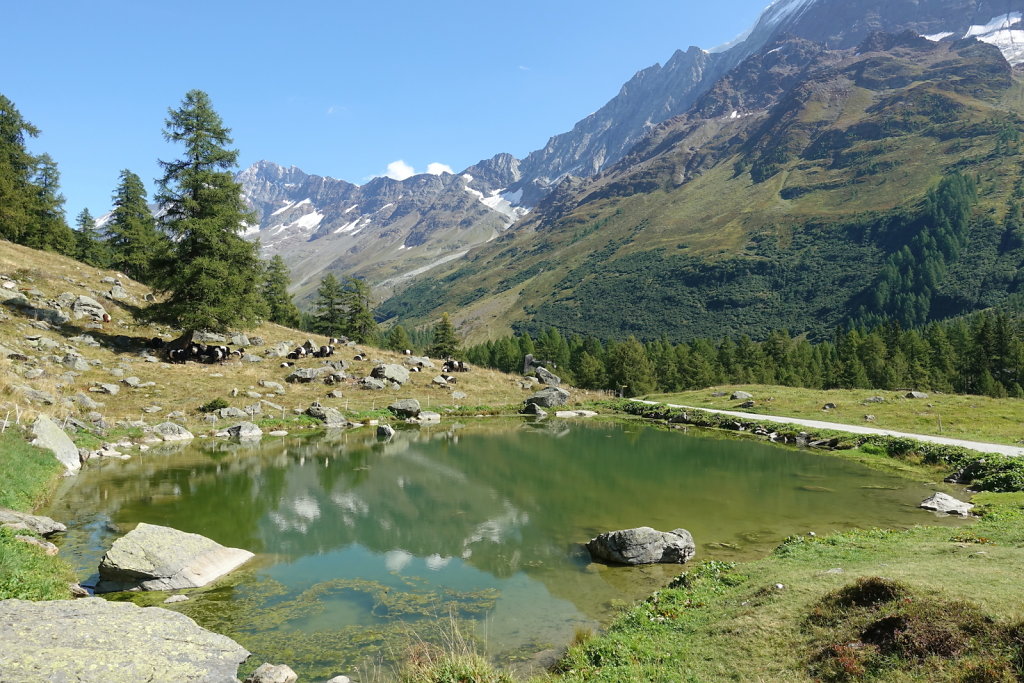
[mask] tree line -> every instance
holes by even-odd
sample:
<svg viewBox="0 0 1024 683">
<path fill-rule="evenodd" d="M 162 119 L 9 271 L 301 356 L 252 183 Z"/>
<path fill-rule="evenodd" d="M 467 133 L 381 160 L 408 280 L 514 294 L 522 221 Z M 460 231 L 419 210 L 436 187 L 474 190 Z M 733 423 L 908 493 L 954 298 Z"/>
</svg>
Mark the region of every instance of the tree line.
<svg viewBox="0 0 1024 683">
<path fill-rule="evenodd" d="M 772 332 L 761 342 L 747 336 L 719 339 L 701 338 L 675 345 L 664 339 L 642 343 L 632 336 L 624 341 L 603 342 L 593 337 L 563 336 L 553 327 L 534 338 L 528 334 L 506 337 L 469 347 L 464 354 L 470 363 L 514 373 L 522 372 L 524 355 L 530 354 L 568 381 L 581 388 L 613 390 L 627 396 L 681 391 L 723 384 L 773 384 L 809 388 L 918 389 L 1006 397 L 1024 397 L 1024 350 L 1022 318 L 1002 312 L 988 311 L 906 330 L 897 321 L 836 331 L 832 339 L 815 343 L 782 330 Z"/>
<path fill-rule="evenodd" d="M 248 328 L 263 320 L 294 326 L 301 317 L 287 290 L 290 274 L 279 255 L 267 262 L 259 258 L 259 243 L 243 239 L 241 232 L 257 220 L 245 204 L 240 185 L 234 178 L 238 155 L 227 128 L 204 91 L 190 90 L 176 109 L 169 109 L 162 134 L 166 141 L 185 147 L 180 159 L 159 162 L 163 171 L 154 200 L 159 212 L 155 217 L 141 177 L 127 169 L 121 171 L 113 196 L 113 211 L 101 227 L 87 208 L 76 217 L 76 231 L 67 225 L 57 166 L 48 154 L 33 155 L 28 149 L 27 140 L 39 136 L 39 130 L 24 118 L 11 101 L 0 94 L 0 238 L 38 249 L 53 251 L 97 267 L 116 269 L 165 295 L 143 311 L 146 317 L 182 328 L 222 331 L 235 327 Z"/>
</svg>

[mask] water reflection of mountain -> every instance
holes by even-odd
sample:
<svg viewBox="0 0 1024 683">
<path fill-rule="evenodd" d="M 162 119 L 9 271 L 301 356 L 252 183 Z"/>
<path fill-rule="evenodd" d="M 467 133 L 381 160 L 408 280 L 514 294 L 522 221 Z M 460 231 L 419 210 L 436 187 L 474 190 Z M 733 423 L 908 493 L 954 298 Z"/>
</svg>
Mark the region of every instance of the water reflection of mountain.
<svg viewBox="0 0 1024 683">
<path fill-rule="evenodd" d="M 387 443 L 354 432 L 318 438 L 269 441 L 263 446 L 206 442 L 172 455 L 145 455 L 85 471 L 61 498 L 54 514 L 68 516 L 94 513 L 124 524 L 146 521 L 204 534 L 224 544 L 292 557 L 327 553 L 355 543 L 380 553 L 400 551 L 441 564 L 454 557 L 501 578 L 523 569 L 541 577 L 547 564 L 564 564 L 579 543 L 598 531 L 644 524 L 662 528 L 689 527 L 701 543 L 712 540 L 735 542 L 737 533 L 748 530 L 769 536 L 852 523 L 906 523 L 898 492 L 859 487 L 891 478 L 843 461 L 745 441 L 683 438 L 676 434 L 634 427 L 574 425 L 568 438 L 550 438 L 550 432 L 566 434 L 566 423 L 553 422 L 541 429 L 519 423 L 497 435 L 492 429 L 403 430 Z"/>
</svg>

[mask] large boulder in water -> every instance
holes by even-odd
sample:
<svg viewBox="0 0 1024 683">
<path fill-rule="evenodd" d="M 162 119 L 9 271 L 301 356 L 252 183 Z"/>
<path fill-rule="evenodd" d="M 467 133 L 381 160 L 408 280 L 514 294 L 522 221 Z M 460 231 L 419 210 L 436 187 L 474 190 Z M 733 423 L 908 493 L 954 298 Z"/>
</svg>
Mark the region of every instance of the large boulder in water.
<svg viewBox="0 0 1024 683">
<path fill-rule="evenodd" d="M 172 528 L 141 523 L 133 530 L 116 541 L 104 556 L 99 567 L 100 581 L 96 588 L 97 593 L 130 590 L 173 590 L 203 586 L 231 571 L 253 557 L 253 553 L 242 549 L 228 548 L 200 535 L 183 532 Z"/>
<path fill-rule="evenodd" d="M 13 599 L 0 601 L 0 657 L 0 681 L 74 681 L 80 683 L 103 683 L 149 681 L 181 681 L 228 683 L 237 681 L 237 668 L 250 654 L 230 638 L 203 629 L 187 616 L 170 610 L 155 607 L 141 608 L 129 602 L 113 602 L 98 598 L 33 602 Z"/>
<path fill-rule="evenodd" d="M 67 530 L 65 525 L 45 516 L 39 516 L 7 509 L 0 508 L 0 526 L 29 530 L 42 536 L 47 537 Z"/>
<path fill-rule="evenodd" d="M 957 499 L 947 494 L 941 492 L 937 492 L 920 503 L 919 507 L 941 513 L 958 515 L 965 517 L 970 516 L 974 505 Z"/>
<path fill-rule="evenodd" d="M 413 418 L 418 417 L 421 411 L 421 406 L 419 401 L 415 399 L 401 399 L 388 405 L 388 410 L 397 416 L 403 418 Z"/>
<path fill-rule="evenodd" d="M 685 563 L 695 555 L 695 543 L 690 533 L 684 529 L 676 529 L 670 532 L 661 532 L 649 527 L 635 528 L 604 533 L 599 535 L 585 545 L 594 560 L 616 564 L 634 565 L 660 563 Z"/>
</svg>

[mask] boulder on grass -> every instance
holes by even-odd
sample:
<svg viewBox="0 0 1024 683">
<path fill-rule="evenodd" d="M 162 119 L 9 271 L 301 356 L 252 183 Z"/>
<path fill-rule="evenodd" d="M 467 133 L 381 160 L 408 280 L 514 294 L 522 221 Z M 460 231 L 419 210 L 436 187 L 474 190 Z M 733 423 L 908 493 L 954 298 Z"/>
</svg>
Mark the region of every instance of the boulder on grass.
<svg viewBox="0 0 1024 683">
<path fill-rule="evenodd" d="M 535 372 L 539 381 L 543 384 L 549 386 L 556 387 L 561 384 L 561 378 L 555 375 L 542 366 L 536 366 Z"/>
<path fill-rule="evenodd" d="M 0 508 L 0 526 L 8 527 L 18 525 L 17 528 L 28 530 L 45 537 L 58 533 L 66 531 L 66 525 L 45 516 L 38 516 L 7 509 Z"/>
<path fill-rule="evenodd" d="M 140 523 L 136 528 L 114 542 L 102 559 L 99 568 L 100 580 L 96 587 L 97 593 L 131 590 L 175 590 L 203 586 L 235 569 L 253 557 L 253 553 L 241 549 L 225 547 L 208 538 L 167 527 Z"/>
<path fill-rule="evenodd" d="M 730 395 L 730 400 L 747 400 L 753 398 L 752 394 L 744 391 L 735 391 Z"/>
<path fill-rule="evenodd" d="M 156 425 L 153 429 L 154 435 L 165 441 L 181 441 L 193 439 L 194 435 L 183 427 L 172 422 L 166 422 Z"/>
<path fill-rule="evenodd" d="M 558 407 L 565 404 L 568 400 L 570 396 L 569 392 L 559 387 L 549 387 L 533 394 L 525 400 L 526 405 L 534 404 L 544 408 Z"/>
<path fill-rule="evenodd" d="M 905 394 L 905 398 L 912 399 L 926 399 L 930 396 L 927 393 L 915 391 L 910 391 Z"/>
<path fill-rule="evenodd" d="M 421 406 L 418 400 L 414 399 L 403 399 L 393 402 L 388 406 L 388 410 L 398 417 L 405 418 L 415 418 L 421 413 Z"/>
<path fill-rule="evenodd" d="M 81 465 L 78 449 L 67 434 L 54 421 L 44 414 L 40 414 L 33 423 L 31 427 L 31 432 L 33 436 L 32 444 L 51 451 L 66 469 L 67 473 L 75 473 L 80 469 Z"/>
<path fill-rule="evenodd" d="M 670 532 L 661 532 L 649 527 L 635 528 L 604 533 L 599 535 L 586 544 L 587 549 L 594 560 L 616 564 L 634 565 L 660 563 L 685 563 L 695 555 L 695 543 L 690 533 L 684 529 L 676 529 Z"/>
<path fill-rule="evenodd" d="M 252 422 L 246 421 L 228 428 L 228 435 L 232 438 L 240 440 L 256 440 L 261 438 L 263 433 L 260 427 Z"/>
<path fill-rule="evenodd" d="M 34 602 L 15 599 L 0 601 L 0 642 L 9 645 L 0 649 L 0 681 L 75 681 L 81 683 L 107 683 L 125 681 L 202 681 L 210 683 L 230 683 L 236 681 L 238 666 L 249 657 L 249 652 L 229 638 L 203 629 L 184 614 L 161 608 L 141 608 L 129 602 L 114 602 L 99 598 Z"/>
<path fill-rule="evenodd" d="M 306 414 L 325 423 L 325 426 L 329 428 L 338 428 L 345 427 L 349 424 L 347 420 L 337 409 L 325 407 L 318 403 L 314 403 L 306 410 Z"/>
<path fill-rule="evenodd" d="M 371 377 L 377 379 L 393 382 L 402 385 L 408 383 L 410 374 L 408 369 L 402 365 L 394 364 L 383 364 L 375 367 L 371 372 Z"/>
</svg>

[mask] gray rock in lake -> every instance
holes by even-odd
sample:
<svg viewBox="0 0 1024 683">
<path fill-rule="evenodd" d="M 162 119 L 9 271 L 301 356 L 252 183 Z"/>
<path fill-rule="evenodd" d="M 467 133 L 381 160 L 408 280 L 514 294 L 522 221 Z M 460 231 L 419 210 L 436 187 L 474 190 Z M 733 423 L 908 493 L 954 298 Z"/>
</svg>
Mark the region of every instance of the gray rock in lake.
<svg viewBox="0 0 1024 683">
<path fill-rule="evenodd" d="M 753 395 L 747 392 L 743 391 L 735 391 L 730 395 L 730 400 L 745 400 L 752 399 Z"/>
<path fill-rule="evenodd" d="M 555 375 L 542 366 L 537 366 L 535 370 L 538 380 L 543 384 L 549 386 L 556 387 L 561 384 L 561 378 Z"/>
<path fill-rule="evenodd" d="M 920 503 L 919 507 L 941 513 L 953 514 L 965 517 L 969 517 L 974 505 L 957 499 L 945 493 L 937 492 Z"/>
<path fill-rule="evenodd" d="M 78 449 L 67 434 L 54 421 L 44 414 L 40 414 L 33 423 L 31 427 L 31 432 L 34 437 L 32 443 L 37 446 L 51 451 L 54 455 L 65 467 L 68 473 L 76 473 L 81 467 Z"/>
<path fill-rule="evenodd" d="M 402 399 L 391 403 L 387 409 L 397 416 L 403 418 L 414 418 L 420 415 L 421 410 L 421 406 L 418 400 L 414 399 Z"/>
<path fill-rule="evenodd" d="M 253 553 L 245 550 L 225 547 L 208 538 L 166 527 L 141 523 L 126 535 L 116 540 L 104 556 L 99 566 L 100 580 L 96 587 L 98 593 L 128 590 L 175 590 L 203 586 L 235 569 L 253 557 Z"/>
<path fill-rule="evenodd" d="M 33 515 L 3 508 L 0 508 L 0 526 L 8 527 L 12 526 L 16 528 L 31 531 L 45 537 L 66 531 L 65 525 L 48 517 Z"/>
<path fill-rule="evenodd" d="M 260 439 L 263 434 L 261 428 L 256 424 L 246 421 L 228 428 L 227 432 L 230 437 L 240 440 L 253 440 Z"/>
<path fill-rule="evenodd" d="M 536 403 L 526 403 L 524 407 L 521 411 L 521 414 L 528 415 L 533 415 L 539 417 L 545 417 L 549 414 Z"/>
<path fill-rule="evenodd" d="M 569 392 L 559 387 L 549 387 L 533 394 L 525 400 L 526 405 L 533 404 L 546 408 L 562 406 L 567 402 L 570 396 Z"/>
<path fill-rule="evenodd" d="M 696 549 L 692 535 L 685 529 L 677 529 L 670 532 L 661 532 L 649 527 L 635 528 L 604 533 L 599 535 L 585 545 L 594 560 L 617 564 L 636 565 L 658 563 L 685 563 L 694 557 Z"/>
<path fill-rule="evenodd" d="M 34 602 L 19 600 L 0 600 L 0 642 L 8 645 L 0 649 L 0 681 L 73 681 L 77 683 L 134 683 L 138 681 L 157 681 L 231 683 L 237 681 L 237 668 L 250 654 L 230 638 L 203 629 L 185 615 L 161 608 L 141 608 L 129 602 L 113 602 L 98 598 Z"/>
<path fill-rule="evenodd" d="M 441 423 L 441 416 L 439 413 L 431 411 L 421 411 L 415 419 L 421 423 Z"/>
<path fill-rule="evenodd" d="M 154 436 L 155 435 L 164 441 L 180 441 L 193 439 L 194 435 L 183 427 L 172 422 L 165 422 L 155 426 L 153 429 Z"/>
<path fill-rule="evenodd" d="M 255 670 L 250 676 L 246 678 L 244 683 L 295 683 L 298 679 L 297 675 L 291 668 L 286 665 L 275 665 L 268 663 L 264 663 Z"/>
<path fill-rule="evenodd" d="M 377 427 L 376 435 L 381 438 L 388 439 L 392 438 L 396 434 L 396 430 L 391 426 L 387 424 L 382 424 Z"/>
</svg>

